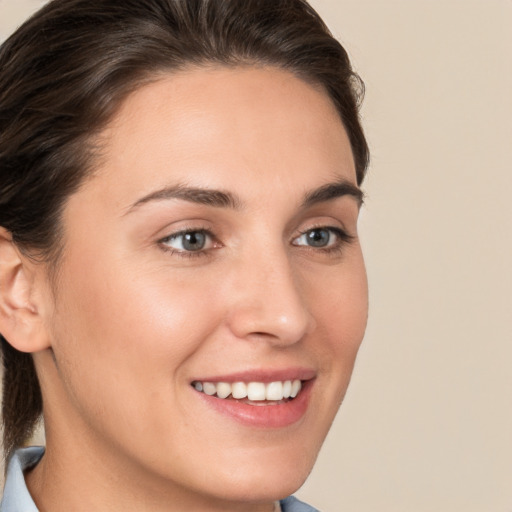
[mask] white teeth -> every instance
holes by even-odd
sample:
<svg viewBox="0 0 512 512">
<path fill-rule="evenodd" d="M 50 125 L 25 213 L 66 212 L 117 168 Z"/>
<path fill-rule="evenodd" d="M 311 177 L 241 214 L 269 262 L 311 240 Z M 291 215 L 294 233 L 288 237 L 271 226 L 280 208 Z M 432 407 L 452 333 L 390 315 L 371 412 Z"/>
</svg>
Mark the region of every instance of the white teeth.
<svg viewBox="0 0 512 512">
<path fill-rule="evenodd" d="M 242 399 L 246 398 L 251 401 L 269 401 L 276 402 L 290 398 L 296 398 L 302 387 L 302 383 L 300 380 L 275 381 L 269 383 L 257 382 L 237 382 L 232 384 L 224 382 L 220 382 L 216 383 L 195 381 L 192 384 L 196 390 L 211 396 L 216 395 L 218 398 L 225 399 L 231 395 L 233 399 Z"/>
<path fill-rule="evenodd" d="M 264 383 L 256 382 L 250 382 L 247 387 L 248 397 L 249 400 L 258 401 L 266 399 L 266 387 Z"/>
<path fill-rule="evenodd" d="M 283 398 L 283 386 L 282 382 L 276 381 L 278 382 L 273 382 L 269 383 L 266 387 L 266 399 L 269 400 L 275 401 L 282 400 Z"/>
<path fill-rule="evenodd" d="M 217 395 L 220 398 L 226 398 L 231 394 L 232 388 L 231 390 L 231 386 L 229 383 L 219 382 L 221 383 L 217 383 L 216 387 Z"/>
<path fill-rule="evenodd" d="M 288 380 L 283 383 L 283 398 L 289 398 L 291 394 L 292 384 L 292 382 Z"/>
<path fill-rule="evenodd" d="M 292 384 L 291 392 L 290 397 L 295 398 L 301 389 L 301 381 L 299 380 L 294 380 Z"/>
<path fill-rule="evenodd" d="M 203 382 L 203 392 L 208 395 L 214 395 L 216 392 L 217 391 L 216 386 L 215 384 L 209 382 L 205 382 L 204 384 Z"/>
<path fill-rule="evenodd" d="M 239 382 L 232 384 L 232 397 L 236 399 L 242 399 L 247 397 L 247 385 L 243 382 Z"/>
</svg>

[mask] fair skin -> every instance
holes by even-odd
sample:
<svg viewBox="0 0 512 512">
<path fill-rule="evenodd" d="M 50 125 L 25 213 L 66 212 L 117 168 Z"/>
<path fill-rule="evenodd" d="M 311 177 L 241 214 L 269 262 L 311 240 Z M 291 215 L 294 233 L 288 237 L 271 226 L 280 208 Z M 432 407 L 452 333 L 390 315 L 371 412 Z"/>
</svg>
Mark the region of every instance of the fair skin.
<svg viewBox="0 0 512 512">
<path fill-rule="evenodd" d="M 363 259 L 357 236 L 359 201 L 353 159 L 346 132 L 328 95 L 279 68 L 210 68 L 165 75 L 131 95 L 102 134 L 102 153 L 96 172 L 68 201 L 63 212 L 64 250 L 54 291 L 50 288 L 44 266 L 22 258 L 18 293 L 32 309 L 23 325 L 34 324 L 19 340 L 24 350 L 33 352 L 44 395 L 47 453 L 26 479 L 40 511 L 238 511 L 271 512 L 274 501 L 295 491 L 305 480 L 346 391 L 367 319 L 367 286 Z M 226 400 L 200 391 L 204 383 L 248 381 L 260 384 L 301 380 L 303 386 L 294 400 Z"/>
</svg>

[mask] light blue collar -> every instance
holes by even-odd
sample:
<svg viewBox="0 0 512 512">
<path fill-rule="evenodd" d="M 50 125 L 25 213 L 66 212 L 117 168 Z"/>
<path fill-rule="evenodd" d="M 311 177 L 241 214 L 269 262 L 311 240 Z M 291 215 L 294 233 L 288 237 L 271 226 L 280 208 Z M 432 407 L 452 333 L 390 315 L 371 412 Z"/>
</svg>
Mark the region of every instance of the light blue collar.
<svg viewBox="0 0 512 512">
<path fill-rule="evenodd" d="M 44 454 L 44 447 L 30 447 L 17 450 L 9 463 L 4 490 L 4 494 L 0 506 L 0 512 L 39 512 L 27 489 L 24 477 L 24 471 L 36 465 L 40 460 Z"/>
<path fill-rule="evenodd" d="M 292 496 L 280 501 L 282 512 L 319 512 L 318 510 Z"/>
</svg>

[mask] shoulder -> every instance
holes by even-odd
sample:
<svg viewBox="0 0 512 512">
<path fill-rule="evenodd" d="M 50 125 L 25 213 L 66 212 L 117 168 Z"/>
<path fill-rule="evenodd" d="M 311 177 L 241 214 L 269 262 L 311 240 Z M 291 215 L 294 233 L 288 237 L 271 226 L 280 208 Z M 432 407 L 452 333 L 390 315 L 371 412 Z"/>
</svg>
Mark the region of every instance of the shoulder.
<svg viewBox="0 0 512 512">
<path fill-rule="evenodd" d="M 44 454 L 44 447 L 30 447 L 17 450 L 9 462 L 4 489 L 3 497 L 0 503 L 0 512 L 38 512 L 26 486 L 23 472 L 37 464 Z"/>
<path fill-rule="evenodd" d="M 292 496 L 280 501 L 282 512 L 319 512 L 318 510 L 303 502 Z"/>
</svg>

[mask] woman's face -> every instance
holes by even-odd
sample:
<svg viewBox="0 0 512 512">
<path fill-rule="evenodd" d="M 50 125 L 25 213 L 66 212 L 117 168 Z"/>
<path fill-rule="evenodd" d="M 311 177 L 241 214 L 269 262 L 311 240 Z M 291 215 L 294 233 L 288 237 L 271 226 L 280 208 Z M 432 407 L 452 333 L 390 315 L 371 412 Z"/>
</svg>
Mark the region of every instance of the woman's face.
<svg viewBox="0 0 512 512">
<path fill-rule="evenodd" d="M 47 326 L 55 360 L 55 369 L 37 359 L 45 395 L 48 450 L 79 450 L 83 466 L 89 459 L 97 471 L 118 475 L 130 492 L 177 495 L 256 503 L 285 496 L 298 488 L 307 476 L 346 390 L 367 319 L 367 282 L 357 231 L 359 198 L 352 155 L 346 132 L 327 94 L 282 70 L 266 68 L 219 69 L 194 69 L 164 77 L 131 95 L 102 136 L 102 155 L 94 175 L 69 200 L 63 213 L 64 249 L 52 310 L 48 311 Z"/>
</svg>

